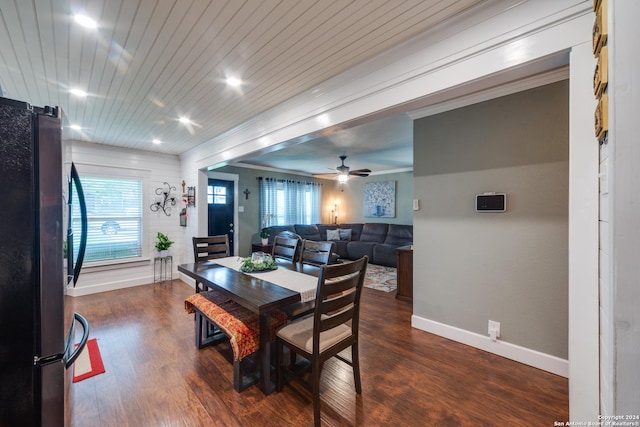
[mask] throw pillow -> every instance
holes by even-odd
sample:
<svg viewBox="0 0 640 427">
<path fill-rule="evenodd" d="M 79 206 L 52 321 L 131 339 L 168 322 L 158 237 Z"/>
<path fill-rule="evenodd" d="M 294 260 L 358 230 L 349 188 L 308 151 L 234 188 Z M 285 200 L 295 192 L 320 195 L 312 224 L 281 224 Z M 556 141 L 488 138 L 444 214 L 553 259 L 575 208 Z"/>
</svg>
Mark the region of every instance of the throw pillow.
<svg viewBox="0 0 640 427">
<path fill-rule="evenodd" d="M 339 229 L 339 234 L 340 240 L 351 240 L 352 229 Z"/>
<path fill-rule="evenodd" d="M 327 240 L 340 240 L 340 235 L 339 230 L 335 229 L 337 230 L 327 230 Z"/>
</svg>

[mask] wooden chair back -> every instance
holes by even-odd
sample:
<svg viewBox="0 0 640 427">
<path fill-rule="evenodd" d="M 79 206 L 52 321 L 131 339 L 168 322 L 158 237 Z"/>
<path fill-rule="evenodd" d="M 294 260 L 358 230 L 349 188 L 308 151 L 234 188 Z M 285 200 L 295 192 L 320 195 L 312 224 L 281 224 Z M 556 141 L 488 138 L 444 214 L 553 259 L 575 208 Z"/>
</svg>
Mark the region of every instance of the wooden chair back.
<svg viewBox="0 0 640 427">
<path fill-rule="evenodd" d="M 222 235 L 203 237 L 193 237 L 194 262 L 199 262 L 230 256 L 230 252 L 228 235 Z"/>
<path fill-rule="evenodd" d="M 356 261 L 330 265 L 322 267 L 318 280 L 318 286 L 316 294 L 314 317 L 313 343 L 314 354 L 319 354 L 321 348 L 320 343 L 321 333 L 347 324 L 352 330 L 352 341 L 357 341 L 360 299 L 369 257 L 365 256 Z"/>
<path fill-rule="evenodd" d="M 328 265 L 331 255 L 331 251 L 333 246 L 333 242 L 325 242 L 308 240 L 304 239 L 302 245 L 300 260 L 301 267 L 306 264 L 317 266 Z"/>
<path fill-rule="evenodd" d="M 295 238 L 291 238 L 279 235 L 275 236 L 273 244 L 272 256 L 274 260 L 278 261 L 278 259 L 284 260 L 290 262 L 291 266 L 294 267 L 296 263 L 297 259 L 296 259 L 299 241 L 299 239 Z"/>
</svg>

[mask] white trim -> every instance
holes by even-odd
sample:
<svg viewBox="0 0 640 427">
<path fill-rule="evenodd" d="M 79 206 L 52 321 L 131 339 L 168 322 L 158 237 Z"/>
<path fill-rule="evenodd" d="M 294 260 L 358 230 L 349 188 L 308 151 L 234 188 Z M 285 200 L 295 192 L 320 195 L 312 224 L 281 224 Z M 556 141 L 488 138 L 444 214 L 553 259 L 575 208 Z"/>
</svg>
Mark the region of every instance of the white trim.
<svg viewBox="0 0 640 427">
<path fill-rule="evenodd" d="M 154 276 L 145 276 L 132 279 L 103 283 L 96 285 L 89 285 L 78 287 L 68 287 L 66 290 L 66 295 L 73 297 L 75 297 L 93 294 L 127 288 L 138 286 L 154 284 Z"/>
<path fill-rule="evenodd" d="M 129 166 L 118 165 L 114 165 L 103 163 L 100 164 L 84 162 L 77 162 L 73 162 L 79 171 L 86 167 L 87 169 L 81 171 L 85 173 L 99 174 L 111 177 L 121 175 L 114 174 L 113 169 L 118 169 L 122 175 L 131 176 L 142 176 L 150 174 L 151 170 L 147 168 L 141 168 Z"/>
<path fill-rule="evenodd" d="M 293 172 L 290 170 L 284 169 L 266 166 L 256 165 L 246 163 L 242 162 L 234 163 L 231 166 L 245 168 L 249 169 L 260 170 L 275 172 L 291 174 Z M 309 173 L 302 172 L 296 171 L 295 175 L 314 177 L 314 175 Z"/>
<path fill-rule="evenodd" d="M 569 79 L 569 67 L 565 66 L 553 70 L 505 84 L 475 93 L 471 94 L 413 111 L 408 113 L 409 117 L 414 120 L 471 105 L 538 87 L 560 81 Z"/>
<path fill-rule="evenodd" d="M 594 113 L 597 102 L 592 91 L 593 77 L 596 61 L 592 54 L 590 41 L 573 47 L 571 54 L 569 126 L 569 179 L 568 282 L 568 319 L 569 323 L 568 354 L 570 362 L 569 391 L 569 414 L 571 420 L 597 420 L 599 413 L 600 380 L 599 375 L 600 356 L 599 349 L 599 197 L 599 146 L 594 134 Z"/>
<path fill-rule="evenodd" d="M 250 169 L 269 171 L 275 172 L 286 173 L 291 173 L 291 170 L 277 168 L 265 166 L 256 165 L 240 162 L 232 164 L 232 166 L 236 167 L 240 167 Z M 370 173 L 370 176 L 391 174 L 394 173 L 410 172 L 413 171 L 413 167 L 409 167 L 405 168 L 400 168 L 396 169 Z M 305 176 L 311 177 L 319 179 L 337 180 L 337 178 L 321 178 L 313 174 L 306 173 L 302 172 L 296 172 L 296 175 Z"/>
<path fill-rule="evenodd" d="M 124 268 L 147 266 L 151 264 L 151 259 L 148 257 L 136 257 L 134 258 L 122 258 L 91 262 L 83 263 L 82 268 L 82 272 L 93 272 L 113 270 Z"/>
<path fill-rule="evenodd" d="M 412 327 L 464 344 L 540 369 L 564 377 L 568 377 L 569 373 L 569 364 L 568 360 L 533 350 L 503 341 L 499 340 L 492 342 L 487 334 L 486 336 L 441 323 L 414 315 L 412 315 Z"/>
<path fill-rule="evenodd" d="M 413 167 L 409 167 L 405 168 L 401 168 L 383 171 L 377 172 L 373 172 L 368 176 L 376 176 L 392 174 L 397 173 L 411 172 L 413 171 Z"/>
</svg>

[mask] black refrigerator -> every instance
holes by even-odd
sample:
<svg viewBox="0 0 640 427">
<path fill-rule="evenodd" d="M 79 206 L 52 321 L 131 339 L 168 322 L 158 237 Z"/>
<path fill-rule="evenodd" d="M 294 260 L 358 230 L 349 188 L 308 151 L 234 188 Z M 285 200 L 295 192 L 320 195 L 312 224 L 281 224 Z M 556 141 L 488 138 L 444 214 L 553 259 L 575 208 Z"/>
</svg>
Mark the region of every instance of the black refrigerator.
<svg viewBox="0 0 640 427">
<path fill-rule="evenodd" d="M 0 173 L 5 200 L 0 216 L 0 426 L 63 426 L 64 420 L 65 370 L 69 368 L 86 343 L 88 335 L 88 322 L 77 312 L 65 322 L 64 293 L 70 278 L 65 272 L 65 210 L 72 193 L 64 194 L 64 180 L 71 172 L 63 171 L 62 146 L 62 111 L 57 107 L 35 107 L 23 102 L 0 98 Z M 80 336 L 79 345 L 75 348 L 76 334 Z M 75 265 L 74 272 L 79 273 L 80 265 Z M 82 329 L 75 330 L 75 325 L 80 325 Z M 65 323 L 71 326 L 65 332 Z"/>
</svg>

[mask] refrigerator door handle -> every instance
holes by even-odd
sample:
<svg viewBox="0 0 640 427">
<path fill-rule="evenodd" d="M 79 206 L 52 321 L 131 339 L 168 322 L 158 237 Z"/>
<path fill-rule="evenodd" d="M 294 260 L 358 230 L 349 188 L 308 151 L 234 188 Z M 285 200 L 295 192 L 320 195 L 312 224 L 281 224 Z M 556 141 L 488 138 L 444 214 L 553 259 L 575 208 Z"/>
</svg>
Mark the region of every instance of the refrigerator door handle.
<svg viewBox="0 0 640 427">
<path fill-rule="evenodd" d="M 82 315 L 75 313 L 66 338 L 64 350 L 62 353 L 45 356 L 34 356 L 34 366 L 42 366 L 51 364 L 63 360 L 67 369 L 74 363 L 85 346 L 88 339 L 89 331 L 89 326 L 87 321 Z M 83 334 L 79 344 L 77 346 L 71 354 L 72 342 L 75 336 L 75 321 L 78 321 L 83 327 Z"/>
<path fill-rule="evenodd" d="M 65 348 L 63 360 L 65 364 L 65 368 L 68 369 L 76 360 L 84 348 L 87 342 L 89 334 L 89 325 L 86 319 L 81 315 L 74 312 L 72 324 L 70 327 L 65 343 Z M 77 321 L 83 326 L 83 333 L 79 344 L 71 351 L 73 347 L 74 331 L 75 321 Z"/>
<path fill-rule="evenodd" d="M 78 199 L 81 217 L 81 225 L 80 244 L 78 252 L 78 256 L 74 264 L 73 253 L 73 235 L 74 231 L 72 227 L 72 213 L 70 208 L 69 215 L 69 223 L 67 240 L 68 242 L 68 267 L 69 281 L 73 281 L 73 288 L 77 283 L 84 259 L 86 249 L 88 230 L 88 224 L 87 211 L 83 188 L 80 178 L 74 163 L 72 163 L 69 184 L 69 206 L 73 204 L 72 199 L 73 187 L 75 186 Z"/>
</svg>

